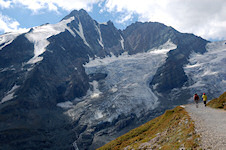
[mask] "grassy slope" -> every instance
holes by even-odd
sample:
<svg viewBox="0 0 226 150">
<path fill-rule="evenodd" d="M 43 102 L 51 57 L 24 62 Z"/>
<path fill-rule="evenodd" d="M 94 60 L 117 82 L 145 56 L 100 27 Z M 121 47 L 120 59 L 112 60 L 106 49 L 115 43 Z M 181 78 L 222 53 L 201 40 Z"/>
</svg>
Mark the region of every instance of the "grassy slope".
<svg viewBox="0 0 226 150">
<path fill-rule="evenodd" d="M 194 126 L 193 122 L 187 112 L 181 107 L 179 106 L 171 110 L 168 110 L 162 115 L 154 119 L 139 127 L 132 130 L 126 134 L 110 142 L 99 149 L 100 150 L 120 150 L 125 148 L 126 150 L 133 149 L 146 149 L 148 148 L 157 149 L 161 148 L 163 150 L 177 149 L 181 147 L 188 149 L 197 149 L 199 146 L 199 136 L 195 133 Z"/>
<path fill-rule="evenodd" d="M 207 103 L 207 106 L 209 106 L 213 108 L 219 108 L 223 109 L 224 107 L 224 105 L 222 104 L 226 103 L 226 92 L 225 92 L 220 96 L 218 97 L 220 98 L 216 98 Z"/>
</svg>

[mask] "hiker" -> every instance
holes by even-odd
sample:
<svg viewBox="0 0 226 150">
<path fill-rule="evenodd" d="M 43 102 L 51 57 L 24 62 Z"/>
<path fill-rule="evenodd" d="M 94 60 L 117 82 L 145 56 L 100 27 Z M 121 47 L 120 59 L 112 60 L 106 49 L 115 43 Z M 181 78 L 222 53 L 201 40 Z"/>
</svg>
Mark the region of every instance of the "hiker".
<svg viewBox="0 0 226 150">
<path fill-rule="evenodd" d="M 194 96 L 194 100 L 196 104 L 196 108 L 198 108 L 199 96 L 198 97 L 197 92 Z"/>
<path fill-rule="evenodd" d="M 207 97 L 205 93 L 203 93 L 202 98 L 205 106 L 206 108 Z"/>
</svg>

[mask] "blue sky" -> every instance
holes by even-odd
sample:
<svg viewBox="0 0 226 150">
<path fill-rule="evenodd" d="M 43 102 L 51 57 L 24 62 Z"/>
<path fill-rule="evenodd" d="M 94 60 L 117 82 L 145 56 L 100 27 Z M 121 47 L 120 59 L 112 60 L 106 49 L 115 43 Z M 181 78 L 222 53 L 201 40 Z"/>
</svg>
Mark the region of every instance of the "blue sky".
<svg viewBox="0 0 226 150">
<path fill-rule="evenodd" d="M 118 29 L 123 29 L 127 26 L 136 21 L 146 22 L 147 21 L 157 21 L 173 27 L 177 30 L 184 33 L 193 33 L 206 39 L 211 40 L 226 40 L 226 1 L 224 0 L 176 0 L 125 0 L 54 0 L 0 0 L 0 34 L 7 32 L 17 32 L 29 28 L 47 23 L 53 24 L 58 22 L 65 16 L 75 9 L 78 10 L 83 8 L 89 13 L 91 17 L 101 23 L 111 20 Z"/>
</svg>

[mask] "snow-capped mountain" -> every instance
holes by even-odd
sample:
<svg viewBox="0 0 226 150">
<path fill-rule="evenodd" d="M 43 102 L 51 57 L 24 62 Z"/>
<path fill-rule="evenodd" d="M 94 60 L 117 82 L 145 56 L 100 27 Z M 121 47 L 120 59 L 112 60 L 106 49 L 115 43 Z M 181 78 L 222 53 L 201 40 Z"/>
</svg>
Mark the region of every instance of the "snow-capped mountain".
<svg viewBox="0 0 226 150">
<path fill-rule="evenodd" d="M 16 147 L 20 149 L 70 149 L 74 148 L 85 149 L 94 149 L 100 146 L 142 123 L 147 121 L 160 114 L 166 109 L 179 104 L 188 103 L 194 92 L 200 93 L 205 92 L 210 97 L 216 97 L 225 91 L 226 70 L 222 69 L 225 62 L 226 42 L 209 42 L 192 34 L 180 33 L 171 27 L 155 22 L 142 23 L 138 22 L 132 24 L 122 31 L 115 28 L 112 22 L 98 23 L 89 16 L 85 10 L 75 10 L 56 24 L 46 24 L 29 29 L 21 33 L 7 33 L 0 36 L 0 134 L 5 136 L 0 141 L 0 145 L 6 149 L 12 149 Z"/>
</svg>

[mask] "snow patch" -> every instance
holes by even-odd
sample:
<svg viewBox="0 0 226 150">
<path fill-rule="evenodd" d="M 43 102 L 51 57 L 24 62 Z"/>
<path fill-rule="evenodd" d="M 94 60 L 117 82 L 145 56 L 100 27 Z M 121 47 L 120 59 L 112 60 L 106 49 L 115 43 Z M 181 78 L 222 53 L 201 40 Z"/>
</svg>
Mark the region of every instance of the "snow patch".
<svg viewBox="0 0 226 150">
<path fill-rule="evenodd" d="M 160 84 L 158 83 L 155 84 L 155 86 L 154 84 L 152 88 L 155 90 L 156 90 L 158 85 Z"/>
<path fill-rule="evenodd" d="M 37 62 L 42 60 L 42 58 L 36 58 L 38 57 L 46 51 L 46 47 L 49 45 L 49 41 L 47 39 L 52 36 L 55 35 L 59 34 L 59 33 L 63 32 L 67 29 L 73 36 L 75 36 L 74 32 L 66 25 L 75 19 L 72 17 L 66 20 L 63 20 L 60 22 L 56 24 L 49 24 L 41 26 L 35 27 L 34 26 L 33 30 L 25 35 L 28 40 L 33 43 L 34 43 L 34 57 L 30 59 L 27 63 L 30 64 L 37 63 Z"/>
<path fill-rule="evenodd" d="M 11 90 L 7 92 L 6 96 L 1 100 L 1 103 L 3 103 L 7 101 L 12 100 L 15 96 L 14 95 L 15 91 L 21 86 L 15 85 L 14 85 Z"/>
<path fill-rule="evenodd" d="M 6 43 L 2 42 L 4 43 L 0 48 L 0 50 L 11 43 L 12 43 L 13 40 L 8 41 L 4 42 Z"/>
<path fill-rule="evenodd" d="M 116 84 L 115 86 L 110 89 L 111 90 L 109 91 L 114 93 L 118 91 Z"/>
<path fill-rule="evenodd" d="M 99 35 L 98 43 L 100 44 L 103 49 L 104 49 L 104 46 L 102 36 L 100 29 L 100 27 L 98 23 L 98 27 L 94 21 L 94 24 Z"/>
<path fill-rule="evenodd" d="M 11 43 L 12 43 L 13 40 L 17 38 L 15 37 L 17 37 L 23 33 L 29 32 L 27 31 L 30 29 L 26 29 L 28 30 L 24 30 L 23 32 L 12 32 L 1 35 L 0 36 L 0 45 L 3 45 L 1 46 L 0 46 L 0 50 L 4 49 L 3 48 Z"/>
<path fill-rule="evenodd" d="M 104 22 L 99 24 L 103 25 L 108 25 L 108 23 L 106 22 Z"/>
<path fill-rule="evenodd" d="M 93 90 L 91 96 L 90 96 L 93 100 L 93 98 L 97 98 L 101 96 L 100 95 L 103 93 L 99 91 L 98 86 L 98 82 L 94 80 L 95 81 L 91 82 L 92 87 L 93 85 Z"/>
<path fill-rule="evenodd" d="M 122 49 L 124 50 L 124 39 L 120 34 L 121 40 L 120 41 Z"/>
<path fill-rule="evenodd" d="M 100 119 L 104 117 L 104 116 L 101 111 L 100 112 L 99 110 L 95 112 L 95 119 Z"/>
<path fill-rule="evenodd" d="M 78 17 L 79 22 L 78 27 L 79 25 L 79 30 L 78 30 L 74 28 L 74 29 L 78 35 L 82 38 L 83 42 L 90 48 L 91 48 L 87 41 L 86 40 L 85 36 L 84 35 L 83 28 L 80 20 L 79 19 Z"/>
<path fill-rule="evenodd" d="M 189 89 L 193 88 L 198 88 L 206 86 L 204 85 L 206 84 L 202 83 L 202 81 L 198 81 L 192 85 L 187 88 L 191 88 Z"/>
<path fill-rule="evenodd" d="M 79 150 L 78 146 L 77 145 L 76 140 L 74 143 L 73 141 L 73 146 L 75 150 Z"/>
<path fill-rule="evenodd" d="M 168 53 L 170 50 L 173 50 L 177 48 L 177 44 L 176 46 L 173 42 L 171 42 L 170 38 L 166 43 L 162 45 L 157 48 L 156 48 L 149 50 L 150 53 L 161 54 L 163 53 L 164 54 Z"/>
<path fill-rule="evenodd" d="M 43 57 L 33 57 L 33 58 L 29 60 L 26 64 L 34 64 L 43 60 Z"/>
<path fill-rule="evenodd" d="M 73 107 L 73 103 L 70 101 L 65 101 L 67 102 L 62 102 L 57 104 L 57 106 L 65 109 L 68 109 Z"/>
<path fill-rule="evenodd" d="M 65 52 L 66 50 L 63 46 L 60 46 Z"/>
<path fill-rule="evenodd" d="M 11 71 L 15 71 L 16 70 L 12 64 L 10 67 L 4 68 L 0 68 L 0 72 Z"/>
</svg>

